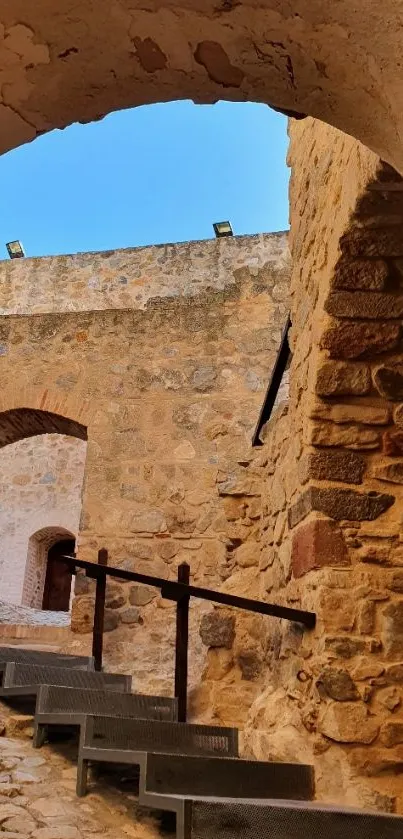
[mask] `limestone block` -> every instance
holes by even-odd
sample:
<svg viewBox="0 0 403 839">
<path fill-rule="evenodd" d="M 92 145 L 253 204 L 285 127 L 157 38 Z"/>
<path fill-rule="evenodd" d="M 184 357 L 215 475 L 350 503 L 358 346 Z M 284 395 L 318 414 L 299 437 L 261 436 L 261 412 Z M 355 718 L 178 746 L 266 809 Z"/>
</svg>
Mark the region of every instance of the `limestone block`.
<svg viewBox="0 0 403 839">
<path fill-rule="evenodd" d="M 236 563 L 243 568 L 257 565 L 259 564 L 260 550 L 260 546 L 253 541 L 248 541 L 240 546 L 236 551 L 235 556 Z"/>
<path fill-rule="evenodd" d="M 324 627 L 325 631 L 346 631 L 351 632 L 354 626 L 356 614 L 356 605 L 355 600 L 344 591 L 340 591 L 328 589 L 323 589 L 320 593 L 318 608 L 318 614 Z"/>
<path fill-rule="evenodd" d="M 230 650 L 233 645 L 235 634 L 235 616 L 226 614 L 224 610 L 216 609 L 213 612 L 203 615 L 200 626 L 200 636 L 204 645 L 208 647 L 223 647 Z"/>
<path fill-rule="evenodd" d="M 310 414 L 311 418 L 318 419 L 325 419 L 330 420 L 335 423 L 356 423 L 374 425 L 387 425 L 390 421 L 390 410 L 388 406 L 382 405 L 374 405 L 365 403 L 353 404 L 343 404 L 338 400 L 336 404 L 322 401 L 315 404 L 312 408 Z"/>
<path fill-rule="evenodd" d="M 371 385 L 371 379 L 369 367 L 363 364 L 332 361 L 327 361 L 322 363 L 318 370 L 316 384 L 316 392 L 319 396 L 364 395 L 369 392 Z"/>
<path fill-rule="evenodd" d="M 361 358 L 392 350 L 399 345 L 401 328 L 399 323 L 382 323 L 370 321 L 348 323 L 340 321 L 324 332 L 320 342 L 320 348 L 328 350 L 331 358 L 336 359 L 350 359 Z M 330 301 L 334 306 L 336 295 L 332 295 Z"/>
<path fill-rule="evenodd" d="M 320 711 L 318 726 L 321 733 L 326 737 L 340 743 L 359 743 L 370 744 L 377 738 L 379 731 L 379 725 L 376 719 L 372 717 L 366 705 L 357 702 L 351 703 L 330 703 Z"/>
<path fill-rule="evenodd" d="M 355 450 L 369 450 L 378 448 L 380 446 L 381 438 L 379 431 L 375 429 L 363 428 L 361 426 L 348 424 L 338 425 L 331 422 L 324 422 L 320 423 L 316 422 L 310 427 L 310 437 L 309 441 L 312 445 L 317 446 L 342 447 Z"/>
<path fill-rule="evenodd" d="M 177 553 L 179 549 L 178 545 L 174 542 L 170 540 L 164 540 L 158 547 L 158 554 L 165 562 L 170 563 L 173 559 Z"/>
<path fill-rule="evenodd" d="M 234 664 L 232 651 L 223 647 L 218 647 L 216 648 L 210 648 L 207 655 L 206 668 L 203 675 L 203 680 L 208 680 L 217 681 L 225 677 L 231 670 Z"/>
<path fill-rule="evenodd" d="M 342 532 L 336 523 L 330 520 L 322 519 L 315 519 L 299 527 L 292 535 L 291 563 L 293 576 L 297 579 L 312 570 L 326 566 L 349 566 L 350 562 Z"/>
</svg>

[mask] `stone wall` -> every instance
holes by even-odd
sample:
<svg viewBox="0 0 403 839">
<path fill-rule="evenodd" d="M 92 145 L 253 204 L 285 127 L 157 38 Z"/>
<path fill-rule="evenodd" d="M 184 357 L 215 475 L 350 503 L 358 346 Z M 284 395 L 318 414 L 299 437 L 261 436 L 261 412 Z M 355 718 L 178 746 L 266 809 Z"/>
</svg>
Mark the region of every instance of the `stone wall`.
<svg viewBox="0 0 403 839">
<path fill-rule="evenodd" d="M 0 599 L 11 603 L 41 608 L 46 566 L 46 550 L 67 532 L 76 536 L 78 532 L 81 509 L 81 498 L 86 452 L 86 442 L 74 438 L 56 434 L 28 438 L 0 449 L 0 523 L 1 545 L 0 568 Z"/>
<path fill-rule="evenodd" d="M 20 407 L 59 414 L 88 427 L 88 445 L 78 549 L 80 557 L 95 561 L 99 547 L 108 547 L 111 563 L 173 579 L 180 562 L 188 561 L 193 581 L 213 587 L 231 577 L 237 568 L 251 567 L 258 562 L 261 483 L 259 466 L 254 467 L 250 442 L 288 311 L 289 260 L 286 234 L 267 234 L 109 253 L 4 262 L 0 265 L 1 343 L 0 367 L 3 385 L 0 406 L 3 411 Z M 144 688 L 151 684 L 150 631 L 163 661 L 154 662 L 154 671 L 171 673 L 172 644 L 168 653 L 162 652 L 170 616 L 161 621 L 162 610 L 171 608 L 154 593 L 111 585 L 107 601 L 107 629 L 116 629 L 106 647 L 107 657 L 110 649 L 114 666 L 134 667 L 128 645 L 129 634 L 135 647 L 144 633 Z M 73 608 L 73 627 L 78 635 L 90 631 L 92 606 L 85 580 L 80 579 Z M 199 637 L 195 611 L 194 636 Z"/>
<path fill-rule="evenodd" d="M 246 747 L 256 755 L 311 760 L 315 765 L 319 798 L 402 812 L 403 798 L 400 778 L 403 736 L 403 656 L 401 558 L 402 452 L 400 422 L 403 378 L 401 332 L 402 321 L 401 264 L 403 253 L 403 181 L 395 172 L 352 139 L 310 119 L 291 129 L 291 244 L 293 260 L 290 400 L 266 428 L 267 503 L 262 530 L 261 591 L 276 600 L 317 612 L 317 630 L 301 634 L 296 627 L 267 624 L 266 686 L 249 713 Z"/>
</svg>

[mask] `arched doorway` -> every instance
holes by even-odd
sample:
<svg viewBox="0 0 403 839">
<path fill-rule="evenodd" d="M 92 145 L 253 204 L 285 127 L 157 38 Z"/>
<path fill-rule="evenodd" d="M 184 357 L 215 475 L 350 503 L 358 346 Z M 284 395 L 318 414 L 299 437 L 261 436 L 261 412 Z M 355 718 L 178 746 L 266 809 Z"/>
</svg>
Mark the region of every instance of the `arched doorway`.
<svg viewBox="0 0 403 839">
<path fill-rule="evenodd" d="M 47 556 L 47 563 L 42 605 L 42 609 L 50 611 L 69 611 L 71 592 L 72 577 L 68 566 L 62 557 L 66 554 L 72 555 L 75 550 L 75 539 L 57 541 L 48 551 Z"/>
<path fill-rule="evenodd" d="M 37 609 L 43 609 L 49 611 L 69 611 L 71 596 L 71 578 L 66 565 L 61 558 L 64 553 L 71 554 L 75 549 L 75 537 L 73 533 L 61 527 L 47 527 L 33 534 L 29 540 L 23 593 L 22 605 Z"/>
</svg>

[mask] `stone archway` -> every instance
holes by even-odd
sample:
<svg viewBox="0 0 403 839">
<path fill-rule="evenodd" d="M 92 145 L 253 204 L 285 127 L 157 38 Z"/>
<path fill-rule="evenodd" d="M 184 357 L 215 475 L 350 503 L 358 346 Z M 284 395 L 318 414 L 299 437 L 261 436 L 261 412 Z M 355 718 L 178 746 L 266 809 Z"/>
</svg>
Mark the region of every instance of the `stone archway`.
<svg viewBox="0 0 403 839">
<path fill-rule="evenodd" d="M 216 3 L 211 0 L 169 0 L 144 4 L 138 0 L 116 0 L 74 8 L 65 0 L 55 5 L 45 0 L 33 4 L 25 0 L 2 0 L 1 25 L 4 35 L 0 56 L 2 90 L 0 148 L 3 152 L 56 127 L 98 119 L 113 110 L 154 102 L 188 98 L 207 104 L 222 99 L 265 102 L 283 109 L 317 117 L 360 139 L 398 168 L 403 165 L 400 137 L 403 108 L 400 26 L 395 6 L 361 0 L 353 6 L 346 0 L 336 4 L 322 0 L 289 3 L 225 0 Z"/>
<path fill-rule="evenodd" d="M 79 529 L 87 448 L 87 427 L 77 420 L 57 413 L 36 408 L 18 407 L 0 412 L 0 530 L 2 538 L 2 553 L 0 559 L 0 599 L 7 603 L 41 608 L 45 577 L 47 551 L 60 539 L 75 538 Z"/>
<path fill-rule="evenodd" d="M 26 438 L 44 434 L 52 434 L 56 433 L 74 437 L 83 440 L 87 440 L 87 428 L 77 421 L 48 411 L 38 410 L 31 408 L 17 408 L 0 412 L 0 448 Z"/>
<path fill-rule="evenodd" d="M 49 556 L 52 548 L 60 543 L 75 542 L 75 535 L 62 527 L 53 526 L 43 528 L 31 536 L 28 545 L 27 559 L 22 600 L 22 605 L 38 609 L 51 609 L 51 589 L 52 583 L 49 572 L 50 567 Z M 47 602 L 44 601 L 45 585 L 47 581 Z"/>
</svg>

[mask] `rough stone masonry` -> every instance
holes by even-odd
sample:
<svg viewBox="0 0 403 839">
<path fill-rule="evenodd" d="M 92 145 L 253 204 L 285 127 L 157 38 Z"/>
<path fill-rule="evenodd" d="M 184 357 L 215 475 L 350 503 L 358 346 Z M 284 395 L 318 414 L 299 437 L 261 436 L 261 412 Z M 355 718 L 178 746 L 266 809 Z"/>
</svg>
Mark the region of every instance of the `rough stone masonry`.
<svg viewBox="0 0 403 839">
<path fill-rule="evenodd" d="M 259 560 L 259 529 L 262 469 L 254 465 L 250 442 L 288 312 L 289 262 L 287 235 L 279 233 L 111 252 L 4 262 L 0 264 L 0 365 L 2 388 L 0 399 L 0 441 L 13 444 L 0 449 L 0 464 L 5 474 L 0 521 L 7 546 L 0 571 L 0 584 L 14 602 L 40 606 L 40 582 L 44 580 L 45 551 L 36 555 L 36 568 L 27 543 L 51 527 L 77 535 L 80 558 L 96 561 L 98 547 L 107 546 L 111 563 L 167 578 L 175 578 L 179 562 L 188 561 L 192 580 L 214 588 L 240 567 L 257 567 Z M 105 628 L 113 634 L 114 664 L 138 668 L 126 651 L 122 662 L 116 650 L 150 625 L 157 648 L 173 619 L 157 609 L 166 605 L 153 589 L 109 585 Z M 71 626 L 78 637 L 92 629 L 92 598 L 85 578 L 78 579 Z"/>
</svg>

